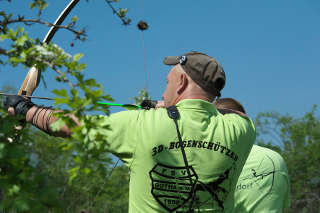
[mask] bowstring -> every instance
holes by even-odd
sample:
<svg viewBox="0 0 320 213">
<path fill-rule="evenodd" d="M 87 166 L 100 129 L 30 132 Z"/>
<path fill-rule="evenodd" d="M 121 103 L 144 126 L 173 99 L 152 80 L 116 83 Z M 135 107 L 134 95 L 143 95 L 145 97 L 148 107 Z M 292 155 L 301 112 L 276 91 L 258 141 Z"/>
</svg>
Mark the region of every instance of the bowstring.
<svg viewBox="0 0 320 213">
<path fill-rule="evenodd" d="M 144 63 L 144 67 L 145 83 L 145 90 L 147 90 L 148 84 L 147 68 L 146 65 L 146 52 L 145 43 L 144 34 L 144 30 L 141 30 L 142 40 L 143 57 Z M 140 12 L 141 20 L 143 20 L 143 0 L 140 0 Z"/>
</svg>

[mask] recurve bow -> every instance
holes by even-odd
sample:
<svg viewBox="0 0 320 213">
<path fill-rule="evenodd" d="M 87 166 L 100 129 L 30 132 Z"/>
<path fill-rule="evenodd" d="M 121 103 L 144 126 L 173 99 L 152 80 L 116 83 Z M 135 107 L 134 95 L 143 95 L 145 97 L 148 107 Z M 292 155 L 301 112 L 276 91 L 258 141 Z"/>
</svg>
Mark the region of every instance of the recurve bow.
<svg viewBox="0 0 320 213">
<path fill-rule="evenodd" d="M 39 84 L 41 75 L 41 70 L 40 72 L 37 68 L 35 64 L 29 71 L 26 76 L 19 90 L 18 95 L 28 96 L 32 96 L 33 93 Z M 49 30 L 42 42 L 44 44 L 45 44 L 49 43 L 59 28 L 58 25 L 61 25 L 64 20 L 70 12 L 79 1 L 80 0 L 71 0 L 70 2 L 64 9 L 60 14 L 56 20 L 53 25 Z M 17 126 L 16 129 L 20 130 L 24 127 L 22 126 Z"/>
</svg>

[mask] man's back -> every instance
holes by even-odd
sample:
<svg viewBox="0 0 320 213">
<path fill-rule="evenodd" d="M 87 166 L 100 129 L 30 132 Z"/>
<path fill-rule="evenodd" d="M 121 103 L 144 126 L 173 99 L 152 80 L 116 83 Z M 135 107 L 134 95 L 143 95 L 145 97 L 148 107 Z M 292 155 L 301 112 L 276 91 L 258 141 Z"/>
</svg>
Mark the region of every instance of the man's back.
<svg viewBox="0 0 320 213">
<path fill-rule="evenodd" d="M 276 152 L 266 148 L 254 145 L 243 168 L 238 181 L 235 192 L 235 206 L 234 213 L 261 212 L 275 213 L 282 212 L 283 208 L 289 207 L 290 201 L 289 190 L 290 192 L 288 172 L 283 158 Z"/>
<path fill-rule="evenodd" d="M 137 112 L 130 112 L 114 116 L 115 123 L 126 122 L 126 126 L 132 126 L 120 132 L 115 132 L 109 138 L 111 145 L 110 150 L 118 154 L 131 169 L 130 182 L 130 212 L 187 212 L 191 204 L 196 213 L 198 208 L 207 212 L 222 211 L 228 212 L 233 206 L 232 200 L 235 184 L 255 138 L 255 132 L 252 122 L 248 119 L 235 114 L 222 115 L 208 102 L 194 99 L 180 101 L 177 105 L 180 115 L 178 122 L 179 129 L 181 133 L 188 164 L 192 167 L 190 170 L 191 178 L 188 174 L 183 158 L 174 122 L 168 117 L 166 109 L 162 109 Z M 123 143 L 117 143 L 117 141 L 126 141 L 127 145 Z M 120 129 L 118 125 L 115 129 Z"/>
</svg>

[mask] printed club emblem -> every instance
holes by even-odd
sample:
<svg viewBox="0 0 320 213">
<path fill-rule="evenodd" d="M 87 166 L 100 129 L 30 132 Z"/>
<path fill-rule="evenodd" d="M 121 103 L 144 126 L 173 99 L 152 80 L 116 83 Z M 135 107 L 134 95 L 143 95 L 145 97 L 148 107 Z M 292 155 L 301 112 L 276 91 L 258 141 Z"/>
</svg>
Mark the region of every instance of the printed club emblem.
<svg viewBox="0 0 320 213">
<path fill-rule="evenodd" d="M 174 211 L 182 206 L 187 203 L 192 196 L 194 189 L 198 179 L 198 177 L 191 165 L 189 171 L 190 169 L 191 178 L 188 174 L 186 167 L 174 167 L 158 163 L 153 168 L 149 173 L 152 183 L 152 188 L 151 192 L 153 196 L 161 206 L 170 212 Z M 190 177 L 192 181 L 190 184 Z"/>
</svg>

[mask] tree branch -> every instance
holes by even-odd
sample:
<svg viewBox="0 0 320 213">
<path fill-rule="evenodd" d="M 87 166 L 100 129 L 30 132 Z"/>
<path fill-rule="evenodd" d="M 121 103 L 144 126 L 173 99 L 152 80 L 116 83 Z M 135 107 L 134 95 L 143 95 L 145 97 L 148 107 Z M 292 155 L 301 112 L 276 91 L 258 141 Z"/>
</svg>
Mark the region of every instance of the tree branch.
<svg viewBox="0 0 320 213">
<path fill-rule="evenodd" d="M 9 54 L 7 50 L 0 47 L 0 55 L 4 55 L 8 56 Z"/>
<path fill-rule="evenodd" d="M 41 61 L 45 64 L 58 74 L 60 76 L 61 76 L 62 79 L 60 79 L 64 82 L 68 83 L 71 88 L 74 88 L 76 85 L 71 82 L 67 77 L 64 77 L 64 73 L 58 69 L 57 69 L 55 65 L 47 61 Z"/>
<path fill-rule="evenodd" d="M 72 26 L 72 21 L 70 24 L 66 25 L 56 25 L 46 21 L 42 21 L 42 20 L 38 18 L 36 19 L 26 19 L 23 17 L 19 17 L 16 19 L 11 19 L 6 22 L 7 26 L 9 24 L 17 23 L 20 22 L 26 24 L 26 25 L 30 25 L 34 23 L 37 23 L 52 27 L 53 26 L 57 27 L 58 28 L 62 28 L 67 30 L 70 31 L 76 35 L 76 39 L 81 39 L 81 36 L 85 37 L 86 36 L 84 27 L 83 29 L 78 31 L 73 29 Z"/>
<path fill-rule="evenodd" d="M 121 20 L 124 26 L 125 25 L 129 25 L 131 21 L 131 20 L 119 15 L 118 11 L 112 6 L 112 0 L 105 0 L 106 2 L 109 6 L 114 14 L 116 14 Z"/>
</svg>

